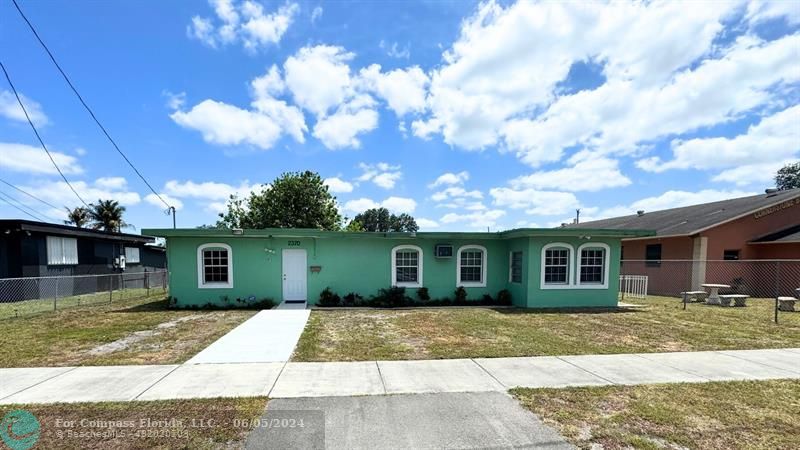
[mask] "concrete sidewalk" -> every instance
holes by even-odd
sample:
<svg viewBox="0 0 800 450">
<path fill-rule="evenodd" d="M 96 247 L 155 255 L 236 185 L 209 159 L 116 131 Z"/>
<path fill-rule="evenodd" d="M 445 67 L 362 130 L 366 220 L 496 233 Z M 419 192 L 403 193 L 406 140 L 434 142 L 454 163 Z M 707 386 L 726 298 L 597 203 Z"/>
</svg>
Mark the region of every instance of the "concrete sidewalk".
<svg viewBox="0 0 800 450">
<path fill-rule="evenodd" d="M 285 362 L 289 360 L 309 318 L 310 310 L 298 309 L 273 309 L 261 311 L 226 334 L 189 360 L 186 364 L 229 363 L 248 363 Z"/>
<path fill-rule="evenodd" d="M 279 398 L 323 397 L 462 392 L 502 392 L 514 387 L 555 388 L 574 386 L 621 385 L 739 380 L 800 379 L 800 349 L 783 349 L 635 354 L 462 359 L 415 361 L 332 362 L 324 363 L 302 362 L 275 362 L 133 366 L 58 368 L 22 368 L 0 369 L 0 404 L 143 400 L 255 396 Z"/>
</svg>

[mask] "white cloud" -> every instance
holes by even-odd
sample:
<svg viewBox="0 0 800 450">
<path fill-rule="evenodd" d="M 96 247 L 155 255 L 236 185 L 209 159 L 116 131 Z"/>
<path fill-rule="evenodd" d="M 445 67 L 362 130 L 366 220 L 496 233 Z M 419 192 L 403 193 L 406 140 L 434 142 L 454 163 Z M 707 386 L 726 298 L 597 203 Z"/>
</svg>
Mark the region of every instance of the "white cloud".
<svg viewBox="0 0 800 450">
<path fill-rule="evenodd" d="M 108 189 L 125 189 L 127 186 L 127 180 L 123 177 L 101 177 L 96 180 L 94 184 L 98 187 Z"/>
<path fill-rule="evenodd" d="M 425 218 L 416 218 L 415 220 L 418 226 L 423 230 L 435 228 L 439 228 L 439 223 L 433 220 Z"/>
<path fill-rule="evenodd" d="M 312 11 L 310 20 L 311 20 L 312 25 L 322 18 L 323 12 L 323 8 L 320 6 L 316 6 Z"/>
<path fill-rule="evenodd" d="M 432 183 L 428 185 L 429 188 L 433 188 L 444 185 L 451 185 L 462 184 L 469 179 L 469 173 L 466 171 L 462 171 L 458 173 L 454 173 L 448 172 L 441 175 Z"/>
<path fill-rule="evenodd" d="M 0 116 L 16 121 L 23 122 L 27 122 L 25 112 L 20 106 L 15 96 L 11 91 L 0 91 Z M 32 122 L 37 126 L 45 126 L 49 121 L 47 117 L 44 113 L 40 104 L 28 98 L 21 94 L 19 94 L 21 100 Z"/>
<path fill-rule="evenodd" d="M 380 204 L 370 199 L 366 198 L 361 198 L 357 199 L 348 201 L 343 205 L 343 209 L 355 213 L 360 213 L 369 209 L 379 208 Z"/>
<path fill-rule="evenodd" d="M 396 182 L 402 178 L 401 165 L 391 165 L 384 162 L 380 162 L 376 164 L 359 163 L 359 167 L 362 171 L 362 174 L 358 177 L 358 181 L 364 182 L 369 181 L 382 188 L 387 189 L 391 189 L 395 187 Z"/>
<path fill-rule="evenodd" d="M 504 210 L 496 209 L 486 211 L 473 213 L 460 214 L 456 213 L 449 213 L 443 216 L 440 220 L 441 223 L 450 224 L 461 223 L 470 228 L 481 228 L 494 227 L 497 225 L 497 221 L 507 213 Z"/>
<path fill-rule="evenodd" d="M 195 182 L 190 180 L 185 182 L 181 182 L 177 180 L 170 180 L 165 183 L 164 190 L 168 195 L 181 198 L 191 198 L 213 200 L 226 200 L 232 195 L 238 195 L 240 198 L 248 196 L 252 192 L 262 189 L 260 184 L 250 184 L 245 180 L 238 186 L 234 186 L 229 184 L 216 182 Z"/>
<path fill-rule="evenodd" d="M 788 0 L 750 0 L 747 5 L 746 17 L 752 23 L 760 23 L 771 19 L 775 19 L 783 16 L 789 24 L 796 24 L 800 23 L 800 8 L 796 1 Z"/>
<path fill-rule="evenodd" d="M 331 192 L 336 193 L 348 193 L 353 191 L 354 187 L 352 183 L 348 182 L 337 177 L 332 177 L 324 180 L 324 184 L 328 187 Z"/>
<path fill-rule="evenodd" d="M 9 91 L 4 90 L 0 92 L 0 116 L 16 121 L 23 122 L 27 122 L 24 111 L 20 106 L 14 94 Z M 48 118 L 44 113 L 40 104 L 28 98 L 21 94 L 19 94 L 22 102 L 32 122 L 37 126 L 42 126 L 48 124 Z"/>
<path fill-rule="evenodd" d="M 72 186 L 87 203 L 95 202 L 99 199 L 105 200 L 109 199 L 116 200 L 123 206 L 131 206 L 141 203 L 141 198 L 139 194 L 128 190 L 127 183 L 118 181 L 116 176 L 112 178 L 101 178 L 90 184 L 84 181 L 69 181 Z M 65 182 L 61 181 L 44 181 L 32 186 L 21 186 L 22 189 L 51 203 L 72 206 L 78 205 L 79 201 Z M 112 187 L 107 186 L 110 179 L 115 181 L 111 183 Z"/>
<path fill-rule="evenodd" d="M 288 57 L 284 64 L 285 81 L 297 104 L 319 116 L 325 116 L 330 109 L 343 103 L 351 94 L 351 84 L 350 69 L 348 62 L 354 58 L 354 54 L 346 51 L 343 47 L 322 45 L 311 47 L 303 47 L 295 55 Z"/>
<path fill-rule="evenodd" d="M 768 163 L 776 164 L 797 156 L 800 151 L 800 105 L 796 105 L 764 118 L 757 124 L 750 126 L 746 133 L 731 138 L 721 137 L 691 139 L 686 141 L 674 140 L 671 145 L 674 159 L 664 162 L 656 157 L 641 160 L 636 164 L 642 169 L 654 172 L 661 172 L 671 169 L 714 169 Z"/>
<path fill-rule="evenodd" d="M 176 123 L 186 128 L 194 129 L 201 132 L 204 140 L 209 143 L 220 145 L 235 145 L 248 144 L 264 149 L 272 148 L 279 138 L 282 130 L 269 116 L 256 112 L 245 110 L 232 105 L 208 99 L 196 105 L 188 111 L 177 111 L 169 115 Z"/>
<path fill-rule="evenodd" d="M 264 75 L 251 80 L 252 110 L 246 110 L 230 104 L 209 99 L 205 100 L 186 111 L 177 110 L 169 116 L 180 126 L 201 132 L 204 141 L 212 144 L 229 146 L 247 144 L 266 150 L 272 148 L 283 134 L 288 134 L 298 142 L 304 142 L 304 134 L 307 130 L 303 114 L 299 109 L 273 97 L 282 93 L 285 87 L 277 67 L 273 65 Z"/>
<path fill-rule="evenodd" d="M 163 90 L 162 94 L 167 100 L 166 105 L 169 109 L 174 110 L 181 109 L 185 105 L 186 99 L 186 92 L 174 93 L 168 90 Z"/>
<path fill-rule="evenodd" d="M 381 65 L 373 64 L 359 72 L 360 81 L 364 84 L 364 88 L 385 100 L 390 108 L 399 116 L 409 113 L 415 113 L 424 111 L 426 107 L 426 88 L 429 82 L 428 76 L 417 66 L 410 67 L 405 69 L 397 69 L 387 72 L 381 72 Z"/>
<path fill-rule="evenodd" d="M 410 48 L 408 44 L 402 47 L 396 42 L 388 43 L 384 40 L 379 41 L 379 48 L 385 51 L 387 55 L 393 58 L 400 59 L 410 59 Z"/>
<path fill-rule="evenodd" d="M 392 196 L 384 200 L 380 205 L 391 211 L 397 213 L 405 213 L 412 214 L 416 208 L 416 201 L 410 198 L 396 197 Z"/>
<path fill-rule="evenodd" d="M 36 174 L 57 174 L 57 171 L 50 160 L 47 155 L 41 147 L 36 147 L 23 144 L 11 143 L 4 143 L 0 142 L 0 167 L 11 171 Z M 77 159 L 73 156 L 51 150 L 50 153 L 62 172 L 66 174 L 79 174 L 83 172 L 83 168 L 79 164 Z"/>
<path fill-rule="evenodd" d="M 360 198 L 346 202 L 343 206 L 343 210 L 355 213 L 360 213 L 370 209 L 383 207 L 394 213 L 406 213 L 411 214 L 416 208 L 417 202 L 411 198 L 407 198 L 391 196 L 379 203 L 367 198 Z"/>
<path fill-rule="evenodd" d="M 455 198 L 470 198 L 479 200 L 483 198 L 483 195 L 480 191 L 476 190 L 469 191 L 459 186 L 451 186 L 441 191 L 434 193 L 431 197 L 432 200 L 439 202 Z"/>
<path fill-rule="evenodd" d="M 215 25 L 213 19 L 198 16 L 194 16 L 187 28 L 187 35 L 191 38 L 199 40 L 209 46 L 214 48 L 240 41 L 246 50 L 253 51 L 279 42 L 293 21 L 299 9 L 298 4 L 287 2 L 272 13 L 265 13 L 262 5 L 254 1 L 247 0 L 237 5 L 233 0 L 209 0 L 215 12 L 218 25 Z"/>
<path fill-rule="evenodd" d="M 797 162 L 797 160 L 786 159 L 782 161 L 776 162 L 749 164 L 740 166 L 723 171 L 713 177 L 711 181 L 732 183 L 738 186 L 744 186 L 758 183 L 761 187 L 773 185 L 775 175 L 779 169 L 787 164 Z"/>
<path fill-rule="evenodd" d="M 738 118 L 742 113 L 773 100 L 775 85 L 783 85 L 800 80 L 800 73 L 795 62 L 800 41 L 800 33 L 765 43 L 750 37 L 741 38 L 718 59 L 707 60 L 695 68 L 680 73 L 664 86 L 643 87 L 633 80 L 611 80 L 599 88 L 561 97 L 536 119 L 519 119 L 509 121 L 503 131 L 507 145 L 525 162 L 533 166 L 546 162 L 560 159 L 562 152 L 570 146 L 581 145 L 606 153 L 635 151 L 640 144 L 665 136 L 684 133 Z"/>
<path fill-rule="evenodd" d="M 163 193 L 159 193 L 160 197 L 169 205 L 175 207 L 176 210 L 181 210 L 184 206 L 183 202 L 179 199 L 168 195 L 162 192 Z M 155 194 L 151 193 L 144 197 L 144 201 L 158 208 L 163 210 L 165 207 L 164 203 Z"/>
<path fill-rule="evenodd" d="M 597 191 L 608 188 L 629 186 L 632 181 L 620 172 L 618 161 L 604 157 L 594 158 L 587 154 L 580 154 L 572 158 L 576 163 L 570 167 L 549 171 L 538 171 L 528 175 L 512 179 L 509 184 L 515 188 L 555 189 L 573 192 L 582 191 Z"/>
<path fill-rule="evenodd" d="M 490 194 L 494 199 L 493 203 L 498 206 L 502 206 L 509 207 L 513 209 L 524 209 L 527 214 L 536 215 L 556 215 L 563 214 L 580 206 L 577 198 L 571 192 L 544 191 L 533 189 L 514 189 L 502 187 L 490 189 Z"/>
<path fill-rule="evenodd" d="M 618 206 L 605 209 L 596 214 L 592 219 L 597 219 L 636 214 L 637 211 L 642 210 L 648 212 L 693 205 L 711 202 L 752 195 L 756 193 L 739 190 L 720 190 L 706 189 L 697 192 L 674 190 L 667 191 L 660 195 L 644 198 L 636 201 L 626 206 Z"/>
<path fill-rule="evenodd" d="M 374 101 L 368 95 L 361 95 L 340 106 L 334 114 L 319 119 L 314 127 L 313 135 L 321 141 L 325 147 L 331 150 L 336 150 L 346 148 L 359 148 L 361 144 L 357 136 L 376 128 L 378 124 L 378 113 L 373 109 Z"/>
</svg>

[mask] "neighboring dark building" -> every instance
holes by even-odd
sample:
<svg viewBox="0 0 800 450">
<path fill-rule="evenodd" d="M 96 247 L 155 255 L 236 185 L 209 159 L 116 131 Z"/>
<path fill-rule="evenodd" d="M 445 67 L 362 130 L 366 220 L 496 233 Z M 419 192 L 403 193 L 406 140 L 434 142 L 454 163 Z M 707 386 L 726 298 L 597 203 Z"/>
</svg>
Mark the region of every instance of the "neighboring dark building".
<svg viewBox="0 0 800 450">
<path fill-rule="evenodd" d="M 24 220 L 0 220 L 0 278 L 34 277 L 80 275 L 93 275 L 150 271 L 166 268 L 166 254 L 163 248 L 151 245 L 156 241 L 154 237 L 122 233 L 114 233 L 56 224 Z M 119 266 L 121 256 L 125 256 L 125 267 L 123 271 Z"/>
<path fill-rule="evenodd" d="M 690 288 L 696 290 L 704 283 L 722 283 L 734 286 L 746 279 L 750 295 L 769 296 L 776 290 L 773 280 L 772 267 L 763 261 L 800 260 L 800 188 L 782 191 L 768 190 L 765 194 L 657 211 L 642 211 L 626 216 L 568 225 L 575 228 L 632 229 L 647 229 L 657 231 L 654 237 L 622 239 L 624 273 L 648 275 L 650 292 L 672 294 Z M 785 261 L 781 273 L 781 285 L 776 288 L 782 295 L 791 295 L 800 284 L 800 263 Z M 694 260 L 691 265 L 674 260 Z"/>
</svg>

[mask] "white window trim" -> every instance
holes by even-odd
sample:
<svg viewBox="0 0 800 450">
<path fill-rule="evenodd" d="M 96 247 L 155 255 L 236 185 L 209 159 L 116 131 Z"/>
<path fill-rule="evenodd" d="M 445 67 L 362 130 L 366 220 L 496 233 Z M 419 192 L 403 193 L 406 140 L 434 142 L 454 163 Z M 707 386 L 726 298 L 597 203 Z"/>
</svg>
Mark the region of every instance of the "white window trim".
<svg viewBox="0 0 800 450">
<path fill-rule="evenodd" d="M 604 243 L 586 243 L 579 246 L 576 255 L 576 266 L 577 268 L 575 282 L 576 280 L 576 286 L 585 289 L 608 289 L 609 279 L 610 246 Z M 580 283 L 581 256 L 582 250 L 587 248 L 600 248 L 604 249 L 604 266 L 603 283 Z"/>
<path fill-rule="evenodd" d="M 423 251 L 419 246 L 411 245 L 400 245 L 393 248 L 391 252 L 391 285 L 398 287 L 405 287 L 418 288 L 423 287 Z M 402 250 L 414 250 L 418 252 L 418 282 L 397 282 L 396 263 L 396 253 Z"/>
<path fill-rule="evenodd" d="M 508 275 L 508 282 L 511 283 L 518 284 L 522 284 L 522 281 L 518 282 L 514 282 L 512 279 L 513 275 L 512 265 L 513 261 L 513 254 L 517 252 L 523 253 L 523 267 L 524 265 L 524 252 L 521 250 L 511 250 L 513 251 L 509 251 L 509 261 L 508 268 L 509 266 Z"/>
<path fill-rule="evenodd" d="M 459 247 L 459 248 L 456 254 L 457 261 L 456 268 L 456 287 L 486 287 L 487 277 L 487 266 L 488 252 L 484 246 L 470 244 Z M 481 273 L 481 282 L 462 282 L 460 277 L 461 273 L 461 255 L 462 251 L 471 249 L 482 250 Z"/>
<path fill-rule="evenodd" d="M 54 266 L 79 265 L 79 257 L 77 245 L 77 239 L 72 237 L 52 236 L 48 235 L 46 238 L 46 251 L 47 265 Z M 56 242 L 58 243 L 58 260 L 52 257 L 56 248 L 54 247 Z M 70 251 L 67 251 L 65 244 L 70 246 Z M 68 259 L 69 256 L 74 256 L 74 259 Z"/>
<path fill-rule="evenodd" d="M 540 289 L 546 290 L 551 289 L 575 289 L 576 287 L 574 280 L 574 267 L 575 263 L 574 258 L 575 253 L 574 248 L 571 244 L 560 242 L 555 242 L 544 245 L 541 250 L 540 281 Z M 548 249 L 558 247 L 567 249 L 568 251 L 567 283 L 561 284 L 549 283 L 545 283 L 545 270 L 546 252 Z"/>
<path fill-rule="evenodd" d="M 233 288 L 233 255 L 231 247 L 227 244 L 221 243 L 207 243 L 198 246 L 197 253 L 197 265 L 198 287 L 200 289 L 210 289 Z M 204 249 L 211 248 L 223 248 L 227 250 L 228 254 L 228 282 L 226 283 L 217 282 L 213 283 L 204 283 L 204 263 L 202 254 Z"/>
<path fill-rule="evenodd" d="M 128 246 L 124 247 L 124 255 L 126 260 L 126 264 L 140 264 L 141 262 L 141 251 L 139 247 L 126 247 Z M 129 258 L 128 255 L 129 250 L 135 250 L 135 251 L 137 258 L 134 260 L 133 258 Z"/>
</svg>

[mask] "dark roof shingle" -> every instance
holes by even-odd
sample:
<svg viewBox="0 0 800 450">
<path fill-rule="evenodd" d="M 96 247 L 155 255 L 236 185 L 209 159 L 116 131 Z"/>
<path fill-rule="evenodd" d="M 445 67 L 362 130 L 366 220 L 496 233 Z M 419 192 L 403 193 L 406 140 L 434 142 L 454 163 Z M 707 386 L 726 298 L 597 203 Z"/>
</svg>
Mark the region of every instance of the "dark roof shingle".
<svg viewBox="0 0 800 450">
<path fill-rule="evenodd" d="M 783 191 L 779 191 L 772 195 L 763 194 L 695 205 L 650 212 L 646 211 L 641 215 L 635 214 L 619 217 L 566 225 L 575 228 L 594 228 L 627 230 L 628 229 L 641 229 L 654 230 L 658 236 L 688 235 L 749 213 L 753 212 L 800 197 L 800 188 Z"/>
</svg>

